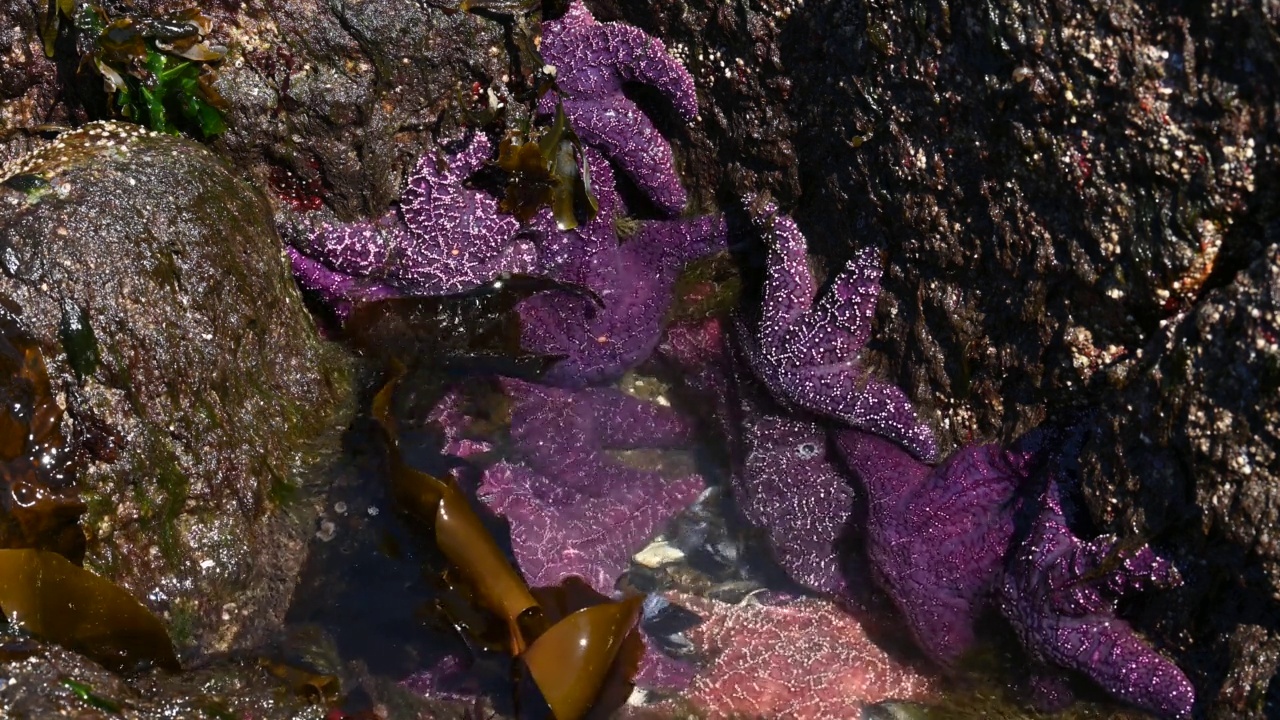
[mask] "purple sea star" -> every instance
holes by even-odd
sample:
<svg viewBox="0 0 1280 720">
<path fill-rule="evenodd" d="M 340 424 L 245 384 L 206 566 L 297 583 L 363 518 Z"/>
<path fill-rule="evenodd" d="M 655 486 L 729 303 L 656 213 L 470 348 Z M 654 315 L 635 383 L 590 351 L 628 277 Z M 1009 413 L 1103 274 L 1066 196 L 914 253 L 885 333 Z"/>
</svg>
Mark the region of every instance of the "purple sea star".
<svg viewBox="0 0 1280 720">
<path fill-rule="evenodd" d="M 678 376 L 703 409 L 709 412 L 730 448 L 732 497 L 746 521 L 765 531 L 774 558 L 793 580 L 811 589 L 835 596 L 848 596 L 838 544 L 853 513 L 856 496 L 843 472 L 843 467 L 828 446 L 827 428 L 807 417 L 788 417 L 772 402 L 746 370 L 722 332 L 719 320 L 672 327 L 660 348 L 661 360 L 671 374 Z"/>
<path fill-rule="evenodd" d="M 768 246 L 767 273 L 759 322 L 753 333 L 739 316 L 738 328 L 749 366 L 777 400 L 795 408 L 824 415 L 898 442 L 923 461 L 933 461 L 938 451 L 932 430 L 918 419 L 909 399 L 900 389 L 871 375 L 859 362 L 858 355 L 869 337 L 881 271 L 876 250 L 867 248 L 858 252 L 820 300 L 814 302 L 818 289 L 808 264 L 805 239 L 791 218 L 774 213 L 771 207 L 757 222 L 763 226 Z"/>
<path fill-rule="evenodd" d="M 488 160 L 492 146 L 483 133 L 475 133 L 461 152 L 449 156 L 444 167 L 433 153 L 425 154 L 410 177 L 398 208 L 376 221 L 339 225 L 325 224 L 311 237 L 307 248 L 289 253 L 296 273 L 304 287 L 317 291 L 341 311 L 343 303 L 403 295 L 438 295 L 464 292 L 508 274 L 533 272 L 538 266 L 538 252 L 533 240 L 522 235 L 519 224 L 513 216 L 498 214 L 497 201 L 485 193 L 465 187 L 462 183 Z"/>
<path fill-rule="evenodd" d="M 564 17 L 544 23 L 540 51 L 545 62 L 555 67 L 564 111 L 581 140 L 601 150 L 622 169 L 655 204 L 669 215 L 680 214 L 688 199 L 674 171 L 671 147 L 645 114 L 623 93 L 623 82 L 637 82 L 651 85 L 669 98 L 686 122 L 696 119 L 698 108 L 694 83 L 688 72 L 668 54 L 661 41 L 632 26 L 614 22 L 598 23 L 580 0 L 573 1 Z M 540 102 L 539 111 L 546 115 L 555 111 L 555 97 L 547 95 Z"/>
<path fill-rule="evenodd" d="M 734 474 L 734 497 L 747 520 L 767 531 L 776 560 L 795 581 L 812 589 L 838 596 L 846 593 L 846 583 L 841 573 L 838 541 L 854 510 L 855 493 L 829 454 L 826 429 L 811 421 L 774 415 L 757 415 L 749 418 L 743 430 L 743 445 L 746 452 L 742 472 Z"/>
<path fill-rule="evenodd" d="M 604 304 L 599 308 L 580 295 L 557 291 L 542 293 L 523 301 L 518 308 L 524 323 L 521 341 L 526 349 L 539 354 L 565 356 L 541 378 L 545 382 L 570 388 L 614 380 L 649 357 L 660 340 L 663 322 L 672 301 L 673 286 L 682 267 L 693 259 L 728 248 L 728 230 L 722 215 L 710 215 L 690 219 L 642 221 L 635 235 L 624 242 L 588 255 L 578 254 L 552 276 L 557 280 L 591 288 Z"/>
<path fill-rule="evenodd" d="M 951 666 L 974 643 L 974 623 L 999 579 L 1001 565 L 1015 530 L 1013 502 L 1016 492 L 1042 454 L 1040 434 L 1029 434 L 1008 450 L 996 444 L 966 447 L 934 469 L 919 461 L 891 440 L 858 429 L 834 430 L 835 443 L 848 466 L 861 481 L 867 496 L 866 546 L 875 579 L 902 612 L 919 646 L 940 665 Z"/>
<path fill-rule="evenodd" d="M 1190 718 L 1194 700 L 1194 688 L 1179 668 L 1144 642 L 1125 621 L 1115 616 L 1116 603 L 1123 595 L 1153 587 L 1171 587 L 1181 582 L 1173 565 L 1146 546 L 1126 549 L 1114 536 L 1104 536 L 1085 543 L 1075 536 L 1067 525 L 1062 513 L 1058 482 L 1054 479 L 1044 491 L 1042 508 L 1028 536 L 1011 557 L 998 591 L 999 607 L 1028 651 L 1040 662 L 1084 673 L 1116 698 L 1166 718 Z"/>
<path fill-rule="evenodd" d="M 610 457 L 606 452 L 644 448 L 676 448 L 688 446 L 693 440 L 693 428 L 681 415 L 662 405 L 641 400 L 616 389 L 607 387 L 587 388 L 575 391 L 539 385 L 512 379 L 502 379 L 502 387 L 512 403 L 510 430 L 513 455 L 539 473 L 557 479 L 561 485 L 589 496 L 608 491 L 608 484 L 630 485 L 647 483 L 653 473 L 629 467 Z"/>
<path fill-rule="evenodd" d="M 630 468 L 604 454 L 609 450 L 680 445 L 688 441 L 689 427 L 671 411 L 606 387 L 575 391 L 544 387 L 509 379 L 502 382 L 512 400 L 512 459 L 487 468 L 477 494 L 483 502 L 510 522 L 513 545 L 520 568 L 531 585 L 554 585 L 567 575 L 579 575 L 599 592 L 609 594 L 634 553 L 673 515 L 693 501 L 705 485 L 697 475 L 668 479 L 658 472 Z"/>
</svg>

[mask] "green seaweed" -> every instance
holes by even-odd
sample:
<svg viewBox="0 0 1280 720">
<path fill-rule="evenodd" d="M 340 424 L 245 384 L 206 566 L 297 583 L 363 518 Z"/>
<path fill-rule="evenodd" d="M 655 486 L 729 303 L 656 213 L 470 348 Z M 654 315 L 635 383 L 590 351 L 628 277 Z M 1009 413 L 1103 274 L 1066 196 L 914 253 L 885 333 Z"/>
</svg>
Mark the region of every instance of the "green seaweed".
<svg viewBox="0 0 1280 720">
<path fill-rule="evenodd" d="M 101 360 L 100 348 L 88 314 L 83 307 L 69 300 L 64 303 L 59 328 L 59 337 L 68 361 L 77 378 L 82 380 L 96 372 Z"/>
<path fill-rule="evenodd" d="M 57 51 L 57 39 L 64 25 L 59 19 L 64 16 L 72 21 L 70 27 L 77 35 L 76 49 L 80 56 L 80 68 L 94 68 L 103 79 L 105 90 L 114 103 L 107 103 L 110 112 L 160 132 L 177 135 L 184 132 L 207 139 L 223 134 L 227 128 L 224 115 L 229 106 L 211 85 L 217 77 L 213 65 L 225 56 L 225 48 L 208 44 L 204 39 L 213 24 L 194 7 L 160 17 L 126 15 L 113 19 L 104 8 L 87 2 L 77 9 L 74 0 L 51 0 L 40 27 L 46 55 L 52 58 Z"/>
<path fill-rule="evenodd" d="M 69 689 L 81 700 L 91 707 L 108 713 L 117 715 L 121 714 L 123 708 L 119 703 L 94 693 L 91 686 L 82 682 L 68 678 L 64 678 L 61 684 Z"/>
</svg>

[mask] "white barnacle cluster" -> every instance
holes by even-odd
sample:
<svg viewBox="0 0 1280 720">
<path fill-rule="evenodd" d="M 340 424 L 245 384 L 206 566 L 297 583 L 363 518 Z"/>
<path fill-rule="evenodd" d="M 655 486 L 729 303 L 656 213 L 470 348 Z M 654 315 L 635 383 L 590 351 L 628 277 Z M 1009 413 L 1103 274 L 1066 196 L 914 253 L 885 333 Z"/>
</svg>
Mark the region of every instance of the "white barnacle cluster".
<svg viewBox="0 0 1280 720">
<path fill-rule="evenodd" d="M 87 150 L 96 148 L 113 152 L 120 156 L 127 155 L 132 142 L 141 137 L 159 137 L 161 134 L 133 124 L 108 121 L 91 122 L 78 129 L 61 135 L 52 142 L 5 168 L 0 174 L 0 178 L 7 179 L 15 175 L 26 174 L 46 175 L 50 169 L 64 166 L 85 155 Z"/>
</svg>

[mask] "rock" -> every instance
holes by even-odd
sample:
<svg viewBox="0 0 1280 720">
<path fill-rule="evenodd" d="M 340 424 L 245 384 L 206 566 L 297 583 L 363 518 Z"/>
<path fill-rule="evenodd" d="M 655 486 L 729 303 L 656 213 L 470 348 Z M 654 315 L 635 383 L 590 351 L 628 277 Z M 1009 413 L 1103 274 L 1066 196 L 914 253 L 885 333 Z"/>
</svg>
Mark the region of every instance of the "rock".
<svg viewBox="0 0 1280 720">
<path fill-rule="evenodd" d="M 269 3 L 211 2 L 197 4 L 214 23 L 208 40 L 229 47 L 214 88 L 228 101 L 227 132 L 212 144 L 222 156 L 260 187 L 272 186 L 280 196 L 312 209 L 327 205 L 343 220 L 381 216 L 400 192 L 418 157 L 435 147 L 426 128 L 457 128 L 467 119 L 463 111 L 488 109 L 490 88 L 501 101 L 524 84 L 522 70 L 511 67 L 502 24 L 470 13 L 447 12 L 425 3 L 360 0 L 332 3 L 321 0 L 282 0 Z M 81 69 L 72 33 L 60 41 L 54 59 L 44 57 L 37 20 L 46 7 L 23 0 L 0 0 L 0 39 L 15 50 L 4 58 L 6 73 L 0 84 L 0 165 L 31 148 L 42 125 L 74 125 L 109 115 L 100 76 L 89 68 Z M 187 0 L 138 0 L 126 4 L 130 14 L 155 17 L 197 5 Z M 119 17 L 123 3 L 100 3 Z"/>
<path fill-rule="evenodd" d="M 868 245 L 885 249 L 885 274 L 868 361 L 934 419 L 943 456 L 962 443 L 1010 440 L 1046 419 L 1094 408 L 1133 440 L 1152 422 L 1186 441 L 1168 443 L 1153 436 L 1151 456 L 1105 456 L 1128 445 L 1099 438 L 1092 461 L 1131 467 L 1132 480 L 1090 471 L 1091 509 L 1099 532 L 1143 531 L 1161 551 L 1180 548 L 1179 562 L 1217 570 L 1221 582 L 1187 585 L 1178 593 L 1139 602 L 1135 625 L 1168 645 L 1206 699 L 1216 697 L 1224 678 L 1256 677 L 1270 646 L 1244 635 L 1227 651 L 1238 625 L 1272 627 L 1280 606 L 1273 597 L 1274 499 L 1268 501 L 1266 455 L 1276 442 L 1269 409 L 1243 409 L 1264 399 L 1233 377 L 1244 360 L 1208 349 L 1215 340 L 1185 331 L 1173 346 L 1164 346 L 1162 322 L 1188 323 L 1223 300 L 1216 295 L 1280 241 L 1280 123 L 1275 68 L 1280 67 L 1279 12 L 1274 5 L 1196 5 L 1037 0 L 976 6 L 847 0 L 696 3 L 630 3 L 602 0 L 591 7 L 600 20 L 624 19 L 661 38 L 682 57 L 697 83 L 704 129 L 677 154 L 694 199 L 766 191 L 792 216 L 831 270 Z M 1142 368 L 1173 368 L 1206 352 L 1190 385 L 1216 388 L 1202 411 L 1237 408 L 1223 437 L 1205 436 L 1183 407 L 1161 399 L 1169 384 L 1136 379 Z M 1111 367 L 1146 350 L 1120 401 Z M 1175 413 L 1160 419 L 1140 411 L 1114 413 L 1123 404 Z M 1200 597 L 1200 616 L 1177 611 L 1180 602 Z M 1253 478 L 1226 466 L 1249 457 Z M 1234 302 L 1242 313 L 1261 297 L 1247 294 Z M 1213 606 L 1200 594 L 1212 587 L 1221 593 Z M 1280 702 L 1280 682 L 1270 681 L 1272 702 Z"/>
<path fill-rule="evenodd" d="M 334 430 L 348 389 L 347 364 L 320 340 L 295 288 L 265 201 L 204 148 L 189 141 L 150 133 L 131 125 L 90 123 L 31 156 L 0 187 L 0 291 L 23 307 L 23 321 L 44 352 L 55 394 L 68 409 L 63 430 L 93 450 L 94 460 L 79 475 L 89 547 L 85 565 L 121 584 L 165 619 L 180 650 L 209 652 L 254 644 L 283 617 L 315 514 L 315 502 L 301 482 L 322 436 Z"/>
<path fill-rule="evenodd" d="M 1200 682 L 1214 688 L 1224 683 L 1218 697 L 1232 717 L 1264 717 L 1263 702 L 1275 680 L 1280 632 L 1273 621 L 1280 606 L 1280 413 L 1280 246 L 1272 246 L 1229 285 L 1206 294 L 1195 308 L 1165 324 L 1133 361 L 1111 369 L 1115 395 L 1098 411 L 1081 459 L 1085 493 L 1092 515 L 1106 526 L 1150 538 L 1159 546 L 1171 549 L 1185 584 L 1142 605 L 1138 616 L 1167 642 L 1186 653 L 1223 654 L 1231 659 L 1230 669 L 1201 667 Z M 1191 633 L 1192 617 L 1202 627 Z M 1279 701 L 1273 688 L 1270 703 Z"/>
<path fill-rule="evenodd" d="M 125 717 L 152 720 L 169 717 L 274 717 L 319 720 L 324 712 L 299 693 L 290 692 L 285 683 L 271 676 L 266 669 L 251 661 L 226 661 L 178 675 L 155 673 L 128 681 L 83 657 L 62 648 L 33 641 L 5 629 L 0 631 L 0 705 L 10 718 L 74 718 L 80 720 Z M 268 708 L 272 715 L 263 715 Z"/>
</svg>

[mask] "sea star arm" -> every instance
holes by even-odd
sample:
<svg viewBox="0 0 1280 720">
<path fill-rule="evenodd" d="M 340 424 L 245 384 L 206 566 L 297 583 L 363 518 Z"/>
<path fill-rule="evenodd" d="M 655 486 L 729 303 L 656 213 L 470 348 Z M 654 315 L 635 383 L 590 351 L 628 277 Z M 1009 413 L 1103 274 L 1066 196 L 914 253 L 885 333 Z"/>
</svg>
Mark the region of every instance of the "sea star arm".
<svg viewBox="0 0 1280 720">
<path fill-rule="evenodd" d="M 670 98 L 681 115 L 690 120 L 697 115 L 697 101 L 692 79 L 682 66 L 667 54 L 661 42 L 630 26 L 617 23 L 597 23 L 580 0 L 575 0 L 562 18 L 544 23 L 541 52 L 545 61 L 556 68 L 561 105 L 582 142 L 604 151 L 663 211 L 672 216 L 681 212 L 688 198 L 675 172 L 671 147 L 648 118 L 623 92 L 624 81 L 646 82 Z M 539 103 L 538 113 L 546 115 L 555 111 L 557 98 L 547 94 Z"/>
<path fill-rule="evenodd" d="M 394 288 L 372 279 L 347 275 L 339 272 L 289 246 L 286 250 L 294 274 L 300 286 L 305 290 L 316 293 L 325 304 L 331 308 L 340 319 L 346 319 L 355 303 L 398 297 L 401 293 Z"/>
<path fill-rule="evenodd" d="M 849 347 L 862 348 L 869 338 L 877 300 L 879 295 L 882 271 L 878 251 L 874 248 L 863 248 L 857 252 L 818 301 L 812 314 L 812 324 L 818 328 L 829 326 L 840 328 Z M 838 348 L 822 348 L 828 352 Z"/>
<path fill-rule="evenodd" d="M 1042 509 L 1025 541 L 1016 549 L 1007 566 L 998 593 L 1000 609 L 1032 656 L 1087 675 L 1113 696 L 1166 718 L 1189 718 L 1194 701 L 1194 688 L 1178 667 L 1143 641 L 1126 622 L 1114 616 L 1116 598 L 1111 591 L 1135 588 L 1154 582 L 1172 581 L 1174 570 L 1147 553 L 1135 553 L 1132 569 L 1119 568 L 1096 574 L 1096 552 L 1109 541 L 1089 547 L 1071 532 L 1061 512 L 1057 480 L 1052 481 L 1042 497 Z"/>
<path fill-rule="evenodd" d="M 861 252 L 832 288 L 832 299 L 813 304 L 816 286 L 808 263 L 804 238 L 791 219 L 775 215 L 765 234 L 768 245 L 766 277 L 760 320 L 753 335 L 739 317 L 738 326 L 751 368 L 778 400 L 882 435 L 900 443 L 920 459 L 932 462 L 938 451 L 931 427 L 919 420 L 907 395 L 899 388 L 872 376 L 857 359 L 868 334 L 879 267 L 872 254 Z"/>
<path fill-rule="evenodd" d="M 643 247 L 652 248 L 655 256 L 653 267 L 673 276 L 686 264 L 697 259 L 728 249 L 728 227 L 723 215 L 713 214 L 690 218 L 664 221 L 652 221 L 643 223 L 637 235 L 628 242 L 643 243 Z"/>
<path fill-rule="evenodd" d="M 687 446 L 693 439 L 693 429 L 688 420 L 668 406 L 639 399 L 613 388 L 590 388 L 585 394 L 602 448 L 618 450 L 646 447 L 655 448 L 675 448 Z"/>
<path fill-rule="evenodd" d="M 339 274 L 349 276 L 383 279 L 408 245 L 412 243 L 410 233 L 401 219 L 393 211 L 374 221 L 359 221 L 348 224 L 325 223 L 312 235 L 303 251 L 309 256 L 314 257 Z"/>
<path fill-rule="evenodd" d="M 674 157 L 667 141 L 644 113 L 631 101 L 620 94 L 616 97 L 565 99 L 561 103 L 581 141 L 599 149 L 607 156 L 667 215 L 678 215 L 687 203 L 687 194 L 674 170 Z"/>
<path fill-rule="evenodd" d="M 784 345 L 789 330 L 811 306 L 817 290 L 808 262 L 806 240 L 790 217 L 778 214 L 771 205 L 766 211 L 767 218 L 757 220 L 757 224 L 769 223 L 765 234 L 767 246 L 766 262 L 767 270 L 761 305 L 761 314 L 755 342 L 763 348 L 778 348 Z"/>
<path fill-rule="evenodd" d="M 767 533 L 769 544 L 778 563 L 797 583 L 818 591 L 838 595 L 845 591 L 845 581 L 841 572 L 837 544 L 854 508 L 854 492 L 829 455 L 825 428 L 813 422 L 760 414 L 758 407 L 747 409 L 743 441 L 746 456 L 741 471 L 733 475 L 734 500 L 747 520 Z"/>
</svg>

